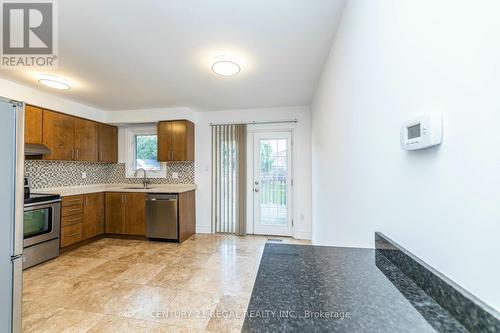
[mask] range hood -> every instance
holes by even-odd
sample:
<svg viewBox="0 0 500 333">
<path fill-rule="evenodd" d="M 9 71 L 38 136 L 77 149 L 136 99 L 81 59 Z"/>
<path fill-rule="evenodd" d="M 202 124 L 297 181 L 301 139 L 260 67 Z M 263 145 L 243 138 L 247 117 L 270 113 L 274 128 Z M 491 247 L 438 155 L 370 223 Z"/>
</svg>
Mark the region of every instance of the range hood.
<svg viewBox="0 0 500 333">
<path fill-rule="evenodd" d="M 46 146 L 42 144 L 25 144 L 25 156 L 39 155 L 50 154 L 50 149 Z"/>
</svg>

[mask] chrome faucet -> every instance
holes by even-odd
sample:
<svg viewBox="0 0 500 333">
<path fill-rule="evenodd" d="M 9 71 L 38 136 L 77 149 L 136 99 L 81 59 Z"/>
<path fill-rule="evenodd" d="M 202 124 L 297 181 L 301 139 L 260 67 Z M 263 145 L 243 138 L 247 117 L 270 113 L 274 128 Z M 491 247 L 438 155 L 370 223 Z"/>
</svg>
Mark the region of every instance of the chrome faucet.
<svg viewBox="0 0 500 333">
<path fill-rule="evenodd" d="M 150 186 L 150 182 L 147 178 L 147 174 L 145 169 L 143 168 L 139 168 L 135 170 L 134 177 L 137 177 L 138 173 L 142 170 L 144 174 L 144 177 L 142 183 L 144 188 L 148 188 L 149 184 Z"/>
</svg>

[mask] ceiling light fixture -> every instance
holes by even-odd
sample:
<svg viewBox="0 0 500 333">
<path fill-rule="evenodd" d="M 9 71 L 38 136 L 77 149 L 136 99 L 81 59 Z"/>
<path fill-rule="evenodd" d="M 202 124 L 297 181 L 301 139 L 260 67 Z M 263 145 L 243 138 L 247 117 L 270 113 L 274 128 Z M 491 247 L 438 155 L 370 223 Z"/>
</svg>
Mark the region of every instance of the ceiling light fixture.
<svg viewBox="0 0 500 333">
<path fill-rule="evenodd" d="M 45 74 L 40 74 L 38 78 L 38 82 L 46 86 L 57 89 L 62 90 L 66 90 L 71 89 L 71 86 L 68 80 L 64 78 L 55 75 Z"/>
<path fill-rule="evenodd" d="M 212 67 L 213 72 L 220 75 L 225 76 L 233 76 L 239 73 L 241 70 L 240 66 L 234 62 L 225 60 L 221 61 L 218 61 L 213 64 Z"/>
</svg>

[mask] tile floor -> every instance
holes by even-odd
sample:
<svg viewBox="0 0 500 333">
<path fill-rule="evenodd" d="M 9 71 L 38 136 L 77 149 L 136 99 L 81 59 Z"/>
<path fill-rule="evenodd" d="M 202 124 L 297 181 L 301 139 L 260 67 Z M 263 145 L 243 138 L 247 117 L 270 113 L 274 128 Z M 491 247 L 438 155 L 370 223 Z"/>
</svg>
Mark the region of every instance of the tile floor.
<svg viewBox="0 0 500 333">
<path fill-rule="evenodd" d="M 53 260 L 24 271 L 23 310 L 23 332 L 229 332 L 240 332 L 246 310 L 248 304 L 264 246 L 268 238 L 252 236 L 242 237 L 227 235 L 196 235 L 182 244 L 104 238 L 70 251 Z M 288 243 L 308 244 L 310 242 L 288 239 L 283 240 Z"/>
</svg>

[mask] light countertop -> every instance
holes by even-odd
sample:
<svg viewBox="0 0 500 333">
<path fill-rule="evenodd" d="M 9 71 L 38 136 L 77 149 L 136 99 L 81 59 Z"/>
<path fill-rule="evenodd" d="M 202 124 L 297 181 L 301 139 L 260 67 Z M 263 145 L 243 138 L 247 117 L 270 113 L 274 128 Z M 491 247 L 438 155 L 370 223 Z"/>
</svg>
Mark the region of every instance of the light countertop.
<svg viewBox="0 0 500 333">
<path fill-rule="evenodd" d="M 97 185 L 89 185 L 65 187 L 33 189 L 31 193 L 57 194 L 64 196 L 78 195 L 103 192 L 132 192 L 155 193 L 181 193 L 196 190 L 197 186 L 194 184 L 151 184 L 149 189 L 145 189 L 139 184 L 101 184 Z"/>
</svg>

